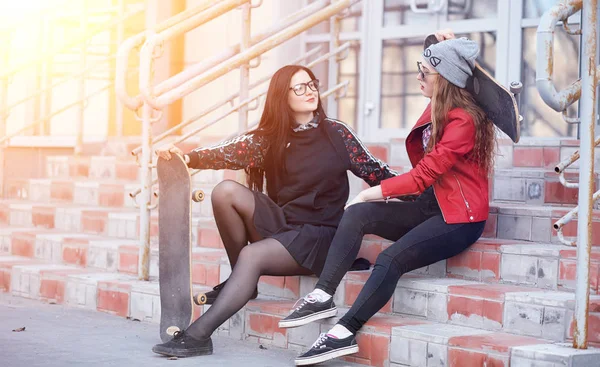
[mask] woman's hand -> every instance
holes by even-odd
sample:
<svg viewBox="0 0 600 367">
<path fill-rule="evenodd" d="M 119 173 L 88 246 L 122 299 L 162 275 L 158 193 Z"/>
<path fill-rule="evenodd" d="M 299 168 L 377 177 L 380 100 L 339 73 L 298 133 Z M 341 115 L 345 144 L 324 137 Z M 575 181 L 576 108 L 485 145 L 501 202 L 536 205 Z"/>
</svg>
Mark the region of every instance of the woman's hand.
<svg viewBox="0 0 600 367">
<path fill-rule="evenodd" d="M 345 206 L 345 209 L 352 205 L 365 202 L 379 200 L 383 199 L 382 189 L 380 185 L 377 185 L 362 191 L 350 202 Z"/>
<path fill-rule="evenodd" d="M 364 191 L 363 191 L 360 193 L 345 206 L 344 209 L 345 210 L 352 205 L 366 202 L 365 198 L 364 200 L 364 195 L 360 195 L 364 193 Z"/>
<path fill-rule="evenodd" d="M 157 148 L 155 152 L 157 156 L 166 160 L 170 160 L 172 158 L 172 154 L 177 154 L 183 157 L 184 155 L 183 151 L 177 147 L 171 144 L 166 146 L 165 146 L 158 148 Z"/>
<path fill-rule="evenodd" d="M 445 29 L 439 30 L 435 32 L 435 35 L 438 41 L 442 41 L 456 38 L 455 34 L 453 33 L 452 29 L 449 28 Z"/>
</svg>

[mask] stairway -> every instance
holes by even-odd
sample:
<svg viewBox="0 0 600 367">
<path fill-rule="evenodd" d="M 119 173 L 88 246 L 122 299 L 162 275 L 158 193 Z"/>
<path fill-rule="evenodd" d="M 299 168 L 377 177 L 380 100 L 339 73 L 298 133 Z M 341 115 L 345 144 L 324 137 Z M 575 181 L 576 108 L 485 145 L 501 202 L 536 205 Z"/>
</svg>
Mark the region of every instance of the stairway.
<svg viewBox="0 0 600 367">
<path fill-rule="evenodd" d="M 360 332 L 358 338 L 360 352 L 346 360 L 372 366 L 550 366 L 586 363 L 576 365 L 597 365 L 597 350 L 577 351 L 564 344 L 572 341 L 576 255 L 576 248 L 562 244 L 550 226 L 573 206 L 576 201 L 577 190 L 562 188 L 551 171 L 553 164 L 576 148 L 576 142 L 567 140 L 545 141 L 532 140 L 517 146 L 501 141 L 494 177 L 491 181 L 492 203 L 488 222 L 483 237 L 467 251 L 455 257 L 412 272 L 400 280 L 393 298 Z M 0 203 L 0 288 L 17 296 L 99 311 L 151 322 L 159 322 L 160 308 L 158 284 L 157 211 L 152 216 L 150 282 L 137 281 L 138 257 L 139 213 L 128 194 L 138 186 L 138 169 L 131 155 L 100 155 L 104 152 L 127 152 L 131 144 L 116 149 L 119 143 L 110 142 L 111 150 L 101 146 L 89 150 L 87 156 L 47 156 L 45 178 L 10 177 L 7 181 L 5 198 Z M 277 328 L 278 320 L 286 316 L 296 300 L 310 291 L 318 279 L 314 276 L 266 277 L 260 279 L 259 297 L 220 327 L 217 333 L 249 342 L 303 351 L 334 323 L 335 319 L 287 330 Z M 242 179 L 238 171 L 205 171 L 193 177 L 193 187 L 205 190 L 208 199 L 193 206 L 193 282 L 196 290 L 205 290 L 228 277 L 231 271 L 212 216 L 210 201 L 211 188 L 223 179 Z M 600 209 L 594 211 L 594 233 L 592 254 L 589 341 L 591 346 L 600 346 L 600 297 L 598 290 L 600 271 Z M 335 295 L 341 315 L 355 300 L 370 272 L 348 272 Z M 370 145 L 374 153 L 400 170 L 408 168 L 402 140 Z M 374 262 L 379 252 L 390 245 L 389 241 L 370 235 L 364 238 L 359 256 Z M 576 227 L 573 223 L 565 227 L 565 236 L 574 236 Z M 195 306 L 195 317 L 199 317 L 206 308 Z"/>
</svg>

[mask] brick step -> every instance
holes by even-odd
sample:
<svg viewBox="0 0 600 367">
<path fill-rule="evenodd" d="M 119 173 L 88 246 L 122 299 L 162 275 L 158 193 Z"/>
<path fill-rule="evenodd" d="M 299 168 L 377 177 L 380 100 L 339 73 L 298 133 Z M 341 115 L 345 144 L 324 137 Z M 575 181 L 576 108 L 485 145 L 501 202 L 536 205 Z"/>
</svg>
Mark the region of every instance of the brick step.
<svg viewBox="0 0 600 367">
<path fill-rule="evenodd" d="M 537 168 L 513 168 L 511 169 L 496 169 L 493 178 L 493 189 L 491 197 L 495 201 L 508 202 L 513 203 L 539 205 L 547 204 L 551 205 L 556 204 L 566 204 L 574 206 L 578 203 L 578 188 L 567 188 L 560 183 L 559 176 L 555 173 L 553 169 Z M 564 175 L 568 182 L 578 182 L 578 171 L 571 170 Z M 595 174 L 596 187 L 599 187 L 600 178 L 600 174 Z"/>
<path fill-rule="evenodd" d="M 439 262 L 428 267 L 416 270 L 413 273 L 443 278 L 444 277 L 479 281 L 486 283 L 499 283 L 520 285 L 544 289 L 570 291 L 575 289 L 576 265 L 577 248 L 559 244 L 544 243 L 488 238 L 480 238 L 477 242 L 464 252 L 447 260 Z M 375 263 L 378 254 L 390 246 L 392 242 L 369 234 L 364 239 L 358 256 L 368 259 L 371 263 Z M 590 290 L 592 294 L 598 294 L 598 289 L 600 270 L 600 247 L 593 247 L 591 255 Z"/>
<path fill-rule="evenodd" d="M 76 232 L 101 235 L 118 238 L 133 239 L 139 239 L 139 210 L 134 208 L 86 206 L 66 203 L 37 203 L 30 201 L 16 200 L 0 200 L 0 225 L 6 225 L 18 227 L 41 227 L 51 229 L 56 229 L 67 232 Z M 192 244 L 213 248 L 223 248 L 212 215 L 212 209 L 209 202 L 205 201 L 192 206 L 194 215 L 192 219 Z M 153 210 L 150 218 L 151 224 L 150 228 L 151 242 L 156 242 L 158 238 L 158 210 Z M 199 211 L 203 212 L 202 216 L 195 214 Z M 207 217 L 206 211 L 210 211 L 211 215 Z"/>
<path fill-rule="evenodd" d="M 137 275 L 140 245 L 138 240 L 118 239 L 89 234 L 71 233 L 42 228 L 29 228 L 5 227 L 0 229 L 0 251 L 10 255 L 26 257 L 49 263 L 78 266 L 83 268 Z M 228 278 L 231 271 L 225 251 L 220 249 L 192 247 L 192 280 L 194 284 L 207 285 L 213 286 Z M 158 263 L 159 259 L 157 243 L 151 246 L 149 271 L 151 276 L 158 276 Z"/>
<path fill-rule="evenodd" d="M 65 204 L 105 207 L 122 207 L 135 208 L 135 202 L 130 195 L 141 186 L 138 182 L 107 179 L 65 178 L 54 178 L 52 179 L 9 179 L 6 185 L 6 199 L 15 199 L 34 202 L 60 205 Z M 210 196 L 215 185 L 222 180 L 222 177 L 211 178 L 211 172 L 207 174 L 200 174 L 192 185 L 192 190 L 203 190 L 207 199 L 200 203 L 192 203 L 192 211 L 194 215 L 212 217 L 212 210 Z M 153 195 L 151 202 L 155 204 L 156 200 Z M 154 185 L 154 191 L 158 192 L 158 186 Z M 210 176 L 207 180 L 205 176 Z"/>
<path fill-rule="evenodd" d="M 560 243 L 557 233 L 553 228 L 553 224 L 570 211 L 574 207 L 570 206 L 547 205 L 541 206 L 526 205 L 509 203 L 494 202 L 490 204 L 490 213 L 484 234 L 483 236 L 503 239 L 532 241 L 537 242 L 545 242 Z M 592 219 L 592 246 L 600 246 L 600 209 L 594 209 Z M 574 241 L 577 231 L 577 220 L 573 220 L 563 227 L 563 234 L 566 240 Z"/>
<path fill-rule="evenodd" d="M 585 351 L 578 351 L 558 345 L 544 338 L 521 336 L 509 333 L 429 321 L 420 318 L 377 314 L 362 328 L 357 337 L 360 350 L 357 354 L 345 358 L 349 361 L 374 366 L 481 366 L 538 365 L 556 363 L 569 366 L 575 358 L 580 358 L 578 366 L 592 366 L 600 355 L 600 351 L 592 348 Z M 120 316 L 158 323 L 160 316 L 160 301 L 157 281 L 143 282 L 127 275 L 84 271 L 72 267 L 36 263 L 31 259 L 25 259 L 13 256 L 0 256 L 0 286 L 14 295 L 114 314 Z M 218 329 L 217 334 L 264 345 L 271 345 L 301 351 L 307 350 L 321 332 L 326 332 L 338 319 L 333 318 L 294 329 L 278 329 L 277 322 L 288 314 L 294 302 L 271 300 L 259 296 L 258 300 L 251 301 Z M 595 328 L 599 321 L 597 304 L 592 303 L 590 319 L 590 344 L 598 343 L 599 336 Z M 194 306 L 194 316 L 198 317 L 205 311 L 206 307 Z M 342 316 L 346 309 L 340 309 L 338 316 Z M 206 289 L 197 286 L 195 290 Z"/>
</svg>

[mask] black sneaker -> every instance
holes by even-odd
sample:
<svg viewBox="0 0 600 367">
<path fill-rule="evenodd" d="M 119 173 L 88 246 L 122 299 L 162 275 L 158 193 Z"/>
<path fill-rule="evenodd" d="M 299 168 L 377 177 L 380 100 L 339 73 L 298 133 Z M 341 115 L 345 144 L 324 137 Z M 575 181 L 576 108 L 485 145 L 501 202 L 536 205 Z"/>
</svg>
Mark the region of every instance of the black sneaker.
<svg viewBox="0 0 600 367">
<path fill-rule="evenodd" d="M 162 344 L 158 344 L 153 347 L 152 351 L 161 355 L 178 357 L 180 358 L 204 355 L 209 355 L 213 353 L 213 347 L 211 338 L 200 340 L 196 339 L 185 333 L 185 331 L 176 331 L 172 340 Z"/>
<path fill-rule="evenodd" d="M 344 339 L 339 339 L 329 334 L 321 334 L 319 338 L 311 347 L 308 351 L 295 359 L 295 365 L 310 365 L 326 361 L 346 355 L 357 353 L 359 350 L 354 334 Z"/>
<path fill-rule="evenodd" d="M 333 301 L 333 297 L 331 297 L 326 301 L 321 302 L 311 293 L 298 301 L 302 301 L 300 305 L 287 317 L 279 321 L 279 328 L 288 328 L 301 326 L 317 320 L 323 319 L 336 316 L 337 312 L 337 309 Z"/>
<path fill-rule="evenodd" d="M 206 300 L 203 304 L 213 304 L 214 302 L 217 298 L 220 292 L 224 286 L 226 284 L 227 280 L 213 287 L 213 290 L 205 293 Z M 258 294 L 258 292 L 256 288 L 251 298 L 252 299 L 256 299 Z"/>
</svg>

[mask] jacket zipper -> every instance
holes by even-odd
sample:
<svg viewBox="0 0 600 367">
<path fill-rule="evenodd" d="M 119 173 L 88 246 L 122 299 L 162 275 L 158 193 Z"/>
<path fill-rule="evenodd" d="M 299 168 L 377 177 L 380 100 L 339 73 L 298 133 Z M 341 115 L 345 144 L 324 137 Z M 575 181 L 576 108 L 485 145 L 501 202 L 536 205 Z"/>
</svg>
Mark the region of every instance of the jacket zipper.
<svg viewBox="0 0 600 367">
<path fill-rule="evenodd" d="M 455 173 L 453 175 L 457 182 L 459 187 L 460 192 L 466 206 L 468 216 L 469 215 L 469 220 L 474 220 L 471 218 L 473 218 L 471 214 L 470 216 L 471 211 L 470 206 L 465 196 L 463 191 L 462 186 Z"/>
</svg>

